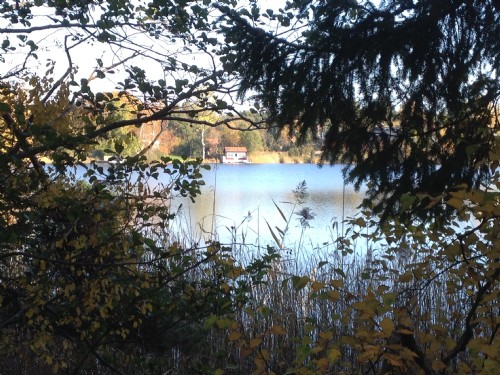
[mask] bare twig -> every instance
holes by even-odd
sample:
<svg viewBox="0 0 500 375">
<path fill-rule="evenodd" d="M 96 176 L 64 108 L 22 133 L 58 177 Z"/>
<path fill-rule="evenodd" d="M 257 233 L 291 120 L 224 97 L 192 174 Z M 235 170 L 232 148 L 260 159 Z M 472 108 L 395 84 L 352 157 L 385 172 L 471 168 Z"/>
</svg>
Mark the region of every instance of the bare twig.
<svg viewBox="0 0 500 375">
<path fill-rule="evenodd" d="M 98 70 L 100 71 L 104 73 L 105 73 L 117 67 L 118 66 L 122 65 L 129 60 L 134 58 L 138 56 L 139 52 L 136 51 L 131 55 L 107 67 Z M 98 69 L 95 69 L 88 78 L 89 82 L 98 78 L 97 73 Z"/>
</svg>

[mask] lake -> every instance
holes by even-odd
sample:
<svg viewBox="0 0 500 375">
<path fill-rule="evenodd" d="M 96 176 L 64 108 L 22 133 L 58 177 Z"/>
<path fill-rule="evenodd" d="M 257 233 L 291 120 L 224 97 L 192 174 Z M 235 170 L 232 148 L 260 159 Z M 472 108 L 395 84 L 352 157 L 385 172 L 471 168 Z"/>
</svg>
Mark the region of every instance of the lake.
<svg viewBox="0 0 500 375">
<path fill-rule="evenodd" d="M 171 211 L 176 213 L 176 217 L 171 224 L 173 235 L 178 235 L 185 240 L 200 244 L 214 240 L 219 241 L 224 244 L 235 243 L 264 247 L 268 245 L 277 246 L 269 226 L 280 241 L 280 231 L 285 232 L 284 247 L 288 249 L 304 248 L 311 249 L 333 243 L 343 232 L 342 220 L 357 214 L 363 198 L 363 193 L 355 191 L 352 186 L 344 185 L 341 165 L 319 167 L 313 164 L 210 164 L 211 170 L 202 170 L 204 183 L 202 191 L 193 204 L 188 198 L 174 197 Z M 293 192 L 302 181 L 305 181 L 307 197 L 304 203 L 298 205 Z M 306 207 L 312 215 L 306 226 L 301 225 L 299 212 Z M 76 179 L 81 179 L 86 169 L 78 166 L 74 172 Z M 150 180 L 149 184 L 168 182 L 160 176 L 159 180 Z"/>
<path fill-rule="evenodd" d="M 263 246 L 270 244 L 276 245 L 267 223 L 269 223 L 276 236 L 280 236 L 276 226 L 283 231 L 286 227 L 286 222 L 273 202 L 280 208 L 289 223 L 285 238 L 285 244 L 292 248 L 300 242 L 305 244 L 310 248 L 333 242 L 342 229 L 342 220 L 357 213 L 364 195 L 345 185 L 340 165 L 318 167 L 312 164 L 245 164 L 237 165 L 213 164 L 210 171 L 203 171 L 205 184 L 200 195 L 193 204 L 187 199 L 179 199 L 174 202 L 174 210 L 182 204 L 175 225 L 199 241 L 213 239 L 226 243 L 234 241 Z M 293 191 L 302 180 L 306 182 L 308 196 L 306 202 L 297 206 Z M 307 206 L 315 217 L 308 222 L 309 227 L 303 227 L 300 222 L 300 218 L 296 213 Z"/>
</svg>

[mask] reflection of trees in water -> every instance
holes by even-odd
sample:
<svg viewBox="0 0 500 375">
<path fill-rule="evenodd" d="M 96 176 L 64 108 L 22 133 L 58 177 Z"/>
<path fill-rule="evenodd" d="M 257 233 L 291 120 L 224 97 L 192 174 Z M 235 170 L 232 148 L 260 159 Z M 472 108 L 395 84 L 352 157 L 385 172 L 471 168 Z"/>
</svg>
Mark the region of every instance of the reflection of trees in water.
<svg viewBox="0 0 500 375">
<path fill-rule="evenodd" d="M 258 233 L 262 241 L 272 243 L 272 238 L 266 225 L 265 220 L 269 222 L 272 227 L 283 225 L 283 219 L 273 203 L 273 199 L 285 215 L 290 218 L 290 229 L 288 236 L 290 240 L 300 236 L 302 229 L 299 216 L 294 214 L 304 208 L 308 207 L 314 216 L 309 223 L 310 227 L 305 228 L 305 234 L 316 242 L 331 241 L 331 229 L 335 225 L 340 225 L 343 219 L 354 216 L 358 211 L 357 207 L 361 204 L 363 195 L 347 187 L 344 194 L 342 189 L 324 190 L 310 190 L 306 201 L 300 205 L 294 205 L 294 196 L 291 190 L 282 191 L 278 196 L 271 197 L 263 185 L 258 193 L 253 188 L 251 194 L 245 191 L 226 191 L 221 188 L 215 195 L 215 206 L 213 189 L 208 188 L 197 198 L 195 204 L 183 199 L 182 211 L 176 220 L 185 226 L 191 225 L 190 231 L 195 230 L 200 237 L 203 228 L 203 238 L 208 239 L 211 232 L 222 242 L 229 241 L 234 233 L 240 238 L 242 232 L 247 235 L 246 239 L 247 243 L 255 243 Z"/>
<path fill-rule="evenodd" d="M 355 215 L 358 211 L 357 207 L 362 203 L 363 197 L 362 193 L 347 189 L 345 191 L 336 189 L 331 191 L 314 191 L 310 192 L 309 201 L 312 207 L 320 211 L 316 212 L 319 218 L 325 219 L 329 221 L 334 220 L 340 221 L 350 216 Z M 343 206 L 344 208 L 344 218 L 342 218 Z"/>
</svg>

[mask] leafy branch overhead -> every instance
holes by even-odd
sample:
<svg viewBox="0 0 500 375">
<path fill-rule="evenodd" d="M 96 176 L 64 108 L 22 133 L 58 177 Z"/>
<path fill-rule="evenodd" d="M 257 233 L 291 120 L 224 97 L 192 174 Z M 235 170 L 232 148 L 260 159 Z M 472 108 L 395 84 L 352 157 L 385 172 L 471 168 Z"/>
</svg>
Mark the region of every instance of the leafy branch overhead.
<svg viewBox="0 0 500 375">
<path fill-rule="evenodd" d="M 256 0 L 89 1 L 71 0 L 1 1 L 0 6 L 0 373 L 5 374 L 342 374 L 497 374 L 500 367 L 499 272 L 500 163 L 499 132 L 500 5 L 497 0 L 480 0 L 364 1 L 291 0 L 281 9 L 260 9 Z M 217 143 L 256 149 L 269 145 L 298 153 L 305 149 L 291 143 L 294 138 L 322 140 L 324 163 L 344 163 L 346 179 L 368 193 L 362 213 L 339 224 L 323 223 L 333 240 L 308 248 L 302 234 L 296 248 L 290 247 L 290 225 L 297 220 L 304 234 L 315 215 L 305 204 L 308 198 L 306 181 L 296 187 L 290 213 L 272 199 L 278 218 L 264 220 L 275 244 L 218 243 L 218 233 L 193 234 L 195 229 L 176 226 L 184 211 L 174 202 L 196 202 L 204 186 L 202 161 L 193 157 L 180 159 L 153 152 L 158 141 L 167 138 L 179 155 L 204 155 Z M 280 128 L 289 140 L 278 138 Z M 367 249 L 356 247 L 361 238 Z"/>
<path fill-rule="evenodd" d="M 253 91 L 269 111 L 271 120 L 304 136 L 308 131 L 315 135 L 322 129 L 326 131 L 323 150 L 323 162 L 345 162 L 347 179 L 358 187 L 368 181 L 369 200 L 365 205 L 371 205 L 386 218 L 418 210 L 420 216 L 425 216 L 430 200 L 416 201 L 411 206 L 403 207 L 401 201 L 405 194 L 422 193 L 437 196 L 462 183 L 472 188 L 488 182 L 491 177 L 490 156 L 500 126 L 499 111 L 500 88 L 498 78 L 500 63 L 500 47 L 497 36 L 500 32 L 500 9 L 497 1 L 384 1 L 379 8 L 370 2 L 292 1 L 282 12 L 234 10 L 222 5 L 218 7 L 225 15 L 221 30 L 225 36 L 226 45 L 223 49 L 225 67 L 241 77 L 240 95 Z M 271 21 L 281 23 L 279 28 L 268 27 Z M 433 205 L 433 213 L 441 211 L 442 205 Z"/>
<path fill-rule="evenodd" d="M 145 118 L 130 119 L 127 123 L 113 124 L 115 128 L 132 124 L 137 126 L 157 119 L 186 121 L 201 124 L 205 122 L 178 116 L 178 109 L 188 101 L 218 113 L 233 113 L 232 119 L 226 116 L 220 122 L 206 124 L 211 126 L 230 125 L 241 113 L 231 95 L 236 89 L 230 77 L 220 68 L 212 48 L 213 40 L 206 35 L 210 33 L 211 25 L 209 18 L 210 6 L 201 6 L 189 2 L 180 4 L 168 3 L 135 4 L 119 1 L 70 3 L 66 2 L 20 2 L 13 1 L 2 4 L 0 32 L 4 38 L 2 45 L 2 61 L 9 70 L 0 72 L 0 79 L 29 77 L 36 65 L 47 61 L 47 75 L 51 77 L 43 101 L 48 100 L 62 84 L 69 85 L 72 89 L 71 105 L 82 103 L 99 108 L 105 93 L 115 91 L 127 92 L 138 97 L 152 114 Z M 243 117 L 251 126 L 263 126 L 251 119 Z M 104 87 L 106 82 L 106 92 L 100 93 L 94 87 Z M 99 132 L 104 133 L 111 129 L 105 128 Z M 197 53 L 198 59 L 189 58 Z"/>
<path fill-rule="evenodd" d="M 230 97 L 234 85 L 216 62 L 203 32 L 209 30 L 208 9 L 189 2 L 159 2 L 144 4 L 121 1 L 92 2 L 56 1 L 5 1 L 0 4 L 0 113 L 0 300 L 0 361 L 6 372 L 77 373 L 108 370 L 120 373 L 121 366 L 108 356 L 118 348 L 125 363 L 142 352 L 179 349 L 179 341 L 168 342 L 167 337 L 180 334 L 188 335 L 192 346 L 203 329 L 203 319 L 215 312 L 222 315 L 230 310 L 231 302 L 221 286 L 228 273 L 222 247 L 218 243 L 191 244 L 184 238 L 175 239 L 170 227 L 176 213 L 172 206 L 174 197 L 184 197 L 194 201 L 203 185 L 201 160 L 178 160 L 163 156 L 149 162 L 140 149 L 149 145 L 134 143 L 132 128 L 139 129 L 153 122 L 180 122 L 215 127 L 243 120 L 250 127 L 259 126 L 260 120 L 242 114 Z M 109 163 L 103 164 L 92 161 L 91 155 L 100 144 L 112 156 Z M 191 106 L 221 115 L 216 117 L 189 116 L 185 110 Z M 186 55 L 197 51 L 204 61 L 194 61 Z M 223 275 L 214 279 L 200 276 L 211 272 Z"/>
</svg>

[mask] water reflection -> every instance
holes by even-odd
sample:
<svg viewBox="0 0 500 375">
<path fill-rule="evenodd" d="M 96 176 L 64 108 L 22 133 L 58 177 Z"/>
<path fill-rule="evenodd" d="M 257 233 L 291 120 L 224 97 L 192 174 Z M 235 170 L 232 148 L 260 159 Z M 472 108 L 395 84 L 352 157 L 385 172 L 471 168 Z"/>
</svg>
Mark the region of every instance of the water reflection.
<svg viewBox="0 0 500 375">
<path fill-rule="evenodd" d="M 299 240 L 302 234 L 302 241 L 316 245 L 326 242 L 332 242 L 337 233 L 343 219 L 355 215 L 363 197 L 361 193 L 355 191 L 350 187 L 345 187 L 340 166 L 318 168 L 314 165 L 304 164 L 252 164 L 250 165 L 217 165 L 210 171 L 204 173 L 205 186 L 194 204 L 186 199 L 177 200 L 176 207 L 182 204 L 177 225 L 182 225 L 185 230 L 197 228 L 197 237 L 206 239 L 210 238 L 226 242 L 233 240 L 235 235 L 240 241 L 243 237 L 246 243 L 265 245 L 275 243 L 267 224 L 278 234 L 277 228 L 284 230 L 288 222 L 287 240 L 292 243 Z M 308 196 L 307 201 L 301 205 L 297 204 L 292 192 L 300 182 L 306 180 Z M 309 207 L 314 215 L 307 228 L 302 228 L 299 218 L 294 212 L 298 212 L 303 207 Z M 286 219 L 281 216 L 280 209 Z"/>
</svg>

